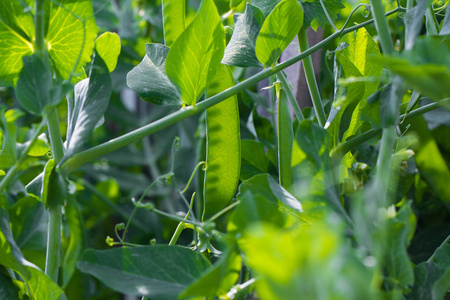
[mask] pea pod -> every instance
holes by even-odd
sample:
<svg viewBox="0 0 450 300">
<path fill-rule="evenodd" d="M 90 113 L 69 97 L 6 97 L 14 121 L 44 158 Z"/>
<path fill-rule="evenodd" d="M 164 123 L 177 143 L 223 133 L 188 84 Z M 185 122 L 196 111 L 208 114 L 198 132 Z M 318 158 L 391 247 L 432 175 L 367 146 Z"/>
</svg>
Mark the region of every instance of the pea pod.
<svg viewBox="0 0 450 300">
<path fill-rule="evenodd" d="M 235 95 L 222 102 L 206 110 L 207 134 L 207 149 L 206 153 L 207 169 L 205 174 L 204 187 L 204 206 L 203 219 L 207 219 L 226 207 L 233 197 L 235 193 L 239 178 L 240 168 L 240 131 L 237 96 Z M 211 85 L 208 87 L 207 96 L 210 97 L 221 92 L 230 87 L 234 86 L 234 80 L 231 71 L 228 66 L 222 65 L 220 70 L 216 74 Z"/>
</svg>

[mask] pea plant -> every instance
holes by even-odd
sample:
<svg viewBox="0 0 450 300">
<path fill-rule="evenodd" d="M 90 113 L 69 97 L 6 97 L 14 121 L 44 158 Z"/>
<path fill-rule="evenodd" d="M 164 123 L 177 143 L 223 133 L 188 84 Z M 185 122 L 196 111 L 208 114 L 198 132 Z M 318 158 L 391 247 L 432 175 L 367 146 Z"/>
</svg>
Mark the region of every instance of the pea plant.
<svg viewBox="0 0 450 300">
<path fill-rule="evenodd" d="M 120 299 L 123 294 L 155 299 L 443 299 L 450 288 L 450 170 L 450 15 L 447 1 L 390 1 L 372 0 L 368 3 L 338 0 L 204 0 L 198 1 L 0 0 L 0 274 L 0 299 Z M 284 69 L 301 61 L 313 107 L 300 107 Z M 280 55 L 298 37 L 299 54 L 280 63 Z M 123 106 L 131 88 L 140 97 L 135 112 Z M 324 38 L 310 48 L 307 29 L 317 30 L 323 28 Z M 321 49 L 323 56 L 318 79 L 310 55 Z M 268 99 L 258 92 L 256 85 L 268 78 Z"/>
</svg>

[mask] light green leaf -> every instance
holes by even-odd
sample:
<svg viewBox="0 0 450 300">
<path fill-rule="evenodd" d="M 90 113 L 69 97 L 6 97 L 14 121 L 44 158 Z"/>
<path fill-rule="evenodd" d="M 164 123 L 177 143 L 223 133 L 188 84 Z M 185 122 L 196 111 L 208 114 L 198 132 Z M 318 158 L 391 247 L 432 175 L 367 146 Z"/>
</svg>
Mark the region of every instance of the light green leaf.
<svg viewBox="0 0 450 300">
<path fill-rule="evenodd" d="M 163 0 L 162 10 L 163 12 L 163 17 L 164 37 L 166 46 L 171 47 L 177 39 L 182 33 L 185 29 L 186 25 L 186 0 Z"/>
<path fill-rule="evenodd" d="M 83 272 L 93 275 L 114 290 L 128 294 L 146 296 L 154 300 L 165 299 L 176 299 L 179 293 L 181 292 L 199 277 L 210 265 L 200 254 L 184 247 L 156 245 L 152 246 L 128 248 L 124 247 L 100 251 L 98 250 L 86 250 L 78 264 L 78 268 Z"/>
<path fill-rule="evenodd" d="M 294 197 L 267 174 L 259 174 L 244 182 L 240 185 L 237 199 L 241 202 L 234 211 L 228 224 L 228 231 L 233 233 L 242 232 L 253 223 L 258 222 L 269 222 L 278 227 L 282 228 L 300 220 L 300 212 L 302 212 L 302 206 L 298 200 Z"/>
<path fill-rule="evenodd" d="M 241 259 L 239 255 L 236 251 L 230 249 L 225 252 L 215 264 L 202 274 L 202 276 L 180 294 L 179 299 L 195 296 L 201 296 L 209 298 L 213 298 L 215 296 L 224 296 L 236 282 L 239 277 L 241 266 Z"/>
<path fill-rule="evenodd" d="M 16 141 L 17 143 L 17 133 L 18 129 L 14 122 L 25 113 L 17 109 L 10 109 L 5 112 L 4 108 L 0 108 L 0 126 L 2 130 L 0 132 L 1 145 L 0 162 L 0 168 L 9 168 L 16 162 L 17 156 Z"/>
<path fill-rule="evenodd" d="M 176 84 L 181 92 L 181 98 L 183 102 L 189 105 L 195 105 L 198 99 L 202 96 L 213 79 L 222 59 L 225 46 L 225 35 L 221 20 L 216 7 L 212 0 L 203 0 L 195 18 L 182 34 L 178 38 L 171 48 L 167 57 L 165 70 L 170 80 Z"/>
<path fill-rule="evenodd" d="M 47 154 L 51 149 L 49 144 L 43 140 L 38 138 L 28 153 L 29 156 L 36 157 L 40 157 Z"/>
<path fill-rule="evenodd" d="M 275 7 L 265 20 L 259 33 L 256 43 L 256 55 L 259 61 L 265 65 L 270 66 L 274 65 L 286 47 L 287 47 L 297 34 L 302 26 L 303 14 L 302 8 L 296 0 L 283 0 Z"/>
<path fill-rule="evenodd" d="M 132 89 L 144 100 L 156 104 L 163 105 L 177 105 L 181 104 L 181 95 L 179 91 L 168 78 L 165 71 L 166 59 L 170 49 L 167 46 L 159 44 L 146 44 L 147 53 L 142 62 L 127 74 L 127 85 Z"/>
<path fill-rule="evenodd" d="M 319 0 L 301 0 L 301 4 L 303 8 L 305 17 L 303 23 L 303 27 L 306 28 L 310 26 L 316 31 L 318 27 L 324 28 L 326 24 L 330 24 L 329 23 L 328 19 L 323 9 Z M 346 7 L 342 4 L 342 0 L 322 0 L 325 6 L 329 15 L 333 21 L 336 20 L 337 15 L 341 9 Z"/>
<path fill-rule="evenodd" d="M 106 32 L 101 35 L 95 40 L 95 48 L 98 54 L 100 55 L 107 66 L 110 73 L 113 72 L 117 64 L 118 57 L 121 51 L 121 43 L 119 35 L 115 33 L 110 32 Z"/>
<path fill-rule="evenodd" d="M 22 57 L 26 55 L 31 55 L 34 51 L 34 47 L 32 42 L 34 35 L 34 23 L 33 16 L 29 13 L 25 13 L 22 4 L 18 1 L 0 0 L 0 7 L 2 7 L 0 14 L 0 85 L 5 86 L 14 86 L 17 80 L 19 73 L 22 68 Z"/>
<path fill-rule="evenodd" d="M 83 73 L 82 67 L 90 61 L 94 46 L 94 41 L 97 35 L 98 29 L 96 25 L 91 0 L 80 0 L 76 1 L 70 0 L 59 0 L 57 1 L 45 1 L 46 5 L 45 9 L 48 22 L 48 28 L 46 37 L 48 52 L 58 73 L 63 79 L 67 79 L 73 70 L 76 76 Z"/>
<path fill-rule="evenodd" d="M 89 78 L 78 82 L 75 86 L 73 99 L 69 99 L 68 115 L 68 122 L 66 148 L 65 158 L 69 157 L 78 151 L 84 144 L 96 126 L 106 110 L 109 100 L 112 88 L 112 81 L 107 66 L 99 55 L 95 54 L 90 73 Z"/>
<path fill-rule="evenodd" d="M 0 176 L 4 176 L 6 173 L 2 170 L 0 170 Z"/>
<path fill-rule="evenodd" d="M 37 55 L 31 56 L 23 56 L 23 67 L 20 73 L 15 90 L 20 105 L 29 112 L 36 115 L 42 115 L 46 107 L 51 104 L 50 89 L 52 85 L 52 73 Z"/>
<path fill-rule="evenodd" d="M 204 190 L 204 208 L 203 219 L 207 219 L 226 207 L 234 196 L 239 179 L 240 169 L 240 134 L 239 111 L 237 97 L 236 95 L 212 107 L 207 109 L 206 115 L 207 131 L 207 148 L 206 155 L 207 169 L 205 173 Z M 234 81 L 232 73 L 228 66 L 221 65 L 207 91 L 207 96 L 210 97 L 234 86 Z"/>
<path fill-rule="evenodd" d="M 264 20 L 264 16 L 260 9 L 248 3 L 247 4 L 244 14 L 234 14 L 235 29 L 229 43 L 225 49 L 225 53 L 222 62 L 224 64 L 232 65 L 242 67 L 247 67 L 251 66 L 260 67 L 261 65 L 256 56 L 255 50 L 256 40 Z"/>
</svg>

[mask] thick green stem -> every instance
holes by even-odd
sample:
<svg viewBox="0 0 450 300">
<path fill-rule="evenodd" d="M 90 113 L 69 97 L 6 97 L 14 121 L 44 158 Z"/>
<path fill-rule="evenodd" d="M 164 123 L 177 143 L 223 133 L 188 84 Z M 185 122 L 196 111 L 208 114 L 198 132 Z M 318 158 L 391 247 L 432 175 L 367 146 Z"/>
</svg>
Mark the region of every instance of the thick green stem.
<svg viewBox="0 0 450 300">
<path fill-rule="evenodd" d="M 61 234 L 62 216 L 62 207 L 59 205 L 57 205 L 48 209 L 49 213 L 47 243 L 46 262 L 45 267 L 45 274 L 51 279 L 55 282 L 57 282 L 58 276 L 58 272 L 60 257 Z"/>
<path fill-rule="evenodd" d="M 64 148 L 62 140 L 61 135 L 59 124 L 59 120 L 57 112 L 56 107 L 51 107 L 46 110 L 46 116 L 52 149 L 55 162 L 57 165 L 61 161 L 64 155 Z"/>
<path fill-rule="evenodd" d="M 280 81 L 283 88 L 286 93 L 288 99 L 294 111 L 294 113 L 298 121 L 299 122 L 300 122 L 305 119 L 298 103 L 290 87 L 287 79 L 286 76 L 283 71 L 277 74 L 277 76 Z"/>
<path fill-rule="evenodd" d="M 15 175 L 27 157 L 28 152 L 29 152 L 37 140 L 42 130 L 45 125 L 45 121 L 42 121 L 34 133 L 28 145 L 21 154 L 20 158 L 17 161 L 8 171 L 6 175 L 5 175 L 0 183 L 0 193 L 4 191 L 9 183 Z"/>
<path fill-rule="evenodd" d="M 326 122 L 326 117 L 321 98 L 315 75 L 314 69 L 311 56 L 309 56 L 304 58 L 302 62 L 307 82 L 308 87 L 319 124 L 322 127 L 324 127 Z M 299 32 L 298 37 L 300 50 L 302 53 L 308 49 L 309 49 L 309 45 L 308 38 L 306 30 L 302 28 Z"/>
<path fill-rule="evenodd" d="M 298 55 L 274 67 L 265 69 L 251 77 L 222 92 L 199 103 L 194 107 L 191 106 L 180 110 L 152 123 L 92 148 L 76 154 L 63 163 L 60 167 L 61 173 L 65 176 L 87 163 L 96 159 L 106 154 L 121 148 L 139 140 L 148 135 L 152 134 L 170 126 L 186 118 L 201 112 L 214 105 L 254 85 L 258 82 L 280 71 L 310 55 L 338 37 L 357 29 L 371 24 L 374 20 L 370 20 L 343 30 L 337 31 L 320 42 Z M 400 10 L 396 8 L 385 15 L 392 15 Z"/>
<path fill-rule="evenodd" d="M 381 0 L 370 0 L 371 5 L 373 14 L 374 14 L 375 24 L 384 54 L 394 54 L 394 46 L 391 37 L 386 17 L 384 11 L 384 7 Z"/>
<path fill-rule="evenodd" d="M 35 19 L 34 17 L 35 23 L 35 51 L 38 56 L 42 59 L 45 64 L 48 64 L 48 54 L 45 45 L 44 34 L 45 36 L 44 25 L 44 4 L 45 0 L 35 0 Z"/>
</svg>

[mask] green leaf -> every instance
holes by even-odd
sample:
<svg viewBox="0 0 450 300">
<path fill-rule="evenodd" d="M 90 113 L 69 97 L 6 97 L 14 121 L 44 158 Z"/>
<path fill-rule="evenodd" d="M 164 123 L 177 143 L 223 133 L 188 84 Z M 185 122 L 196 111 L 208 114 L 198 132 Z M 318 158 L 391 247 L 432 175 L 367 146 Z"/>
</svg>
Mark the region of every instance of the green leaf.
<svg viewBox="0 0 450 300">
<path fill-rule="evenodd" d="M 0 160 L 0 168 L 9 168 L 16 162 L 17 158 L 17 151 L 16 147 L 17 137 L 17 133 L 18 129 L 15 123 L 18 118 L 24 114 L 24 113 L 17 109 L 11 109 L 5 112 L 3 108 L 0 108 L 0 128 L 2 129 L 0 132 L 1 145 Z"/>
<path fill-rule="evenodd" d="M 170 80 L 176 84 L 181 92 L 181 98 L 183 102 L 189 105 L 195 105 L 198 99 L 203 95 L 218 69 L 223 56 L 225 45 L 225 35 L 221 20 L 216 7 L 212 0 L 203 0 L 195 18 L 189 25 L 172 46 L 167 58 L 165 70 Z"/>
<path fill-rule="evenodd" d="M 6 173 L 2 170 L 0 170 L 0 176 L 4 176 Z"/>
<path fill-rule="evenodd" d="M 442 274 L 441 270 L 432 262 L 424 262 L 414 267 L 414 277 L 415 281 L 410 294 L 408 295 L 408 299 L 416 300 L 427 299 L 437 300 L 444 298 L 433 297 L 433 288 L 436 283 L 441 278 Z M 443 292 L 445 293 L 448 288 L 448 285 Z"/>
<path fill-rule="evenodd" d="M 182 33 L 185 29 L 186 25 L 186 0 L 163 0 L 162 10 L 163 14 L 164 40 L 167 47 L 171 47 L 177 39 Z"/>
<path fill-rule="evenodd" d="M 78 151 L 84 144 L 100 120 L 106 110 L 112 90 L 112 81 L 107 67 L 105 63 L 99 55 L 95 53 L 90 73 L 89 78 L 77 83 L 75 86 L 73 99 L 69 99 L 67 137 L 65 158 L 69 157 Z"/>
<path fill-rule="evenodd" d="M 423 24 L 423 19 L 425 12 L 427 8 L 431 4 L 429 0 L 425 0 L 423 1 L 418 1 L 417 5 L 411 9 L 407 11 L 404 19 L 405 25 L 405 50 L 409 50 L 412 49 L 419 34 Z"/>
<path fill-rule="evenodd" d="M 176 86 L 174 86 L 167 76 L 165 71 L 166 59 L 170 49 L 166 46 L 159 44 L 146 44 L 147 53 L 142 62 L 127 74 L 127 85 L 132 89 L 144 100 L 156 104 L 173 105 L 177 105 L 181 104 L 181 95 Z"/>
<path fill-rule="evenodd" d="M 285 91 L 281 89 L 279 92 L 278 107 L 278 161 L 279 179 L 280 185 L 287 189 L 288 191 L 293 192 L 293 188 L 292 171 L 291 165 L 293 145 L 293 141 L 294 137 L 292 120 L 291 118 L 287 96 Z"/>
<path fill-rule="evenodd" d="M 14 86 L 16 82 L 23 65 L 22 60 L 22 56 L 34 54 L 34 46 L 32 42 L 34 35 L 34 23 L 33 16 L 29 13 L 24 12 L 24 8 L 19 1 L 0 0 L 1 11 L 0 9 L 0 36 L 2 37 L 0 40 L 0 86 Z"/>
<path fill-rule="evenodd" d="M 36 157 L 40 157 L 47 154 L 51 149 L 50 145 L 46 142 L 43 140 L 38 138 L 28 153 L 29 156 Z"/>
<path fill-rule="evenodd" d="M 325 28 L 325 25 L 329 23 L 328 19 L 323 9 L 319 0 L 301 0 L 301 4 L 303 8 L 305 17 L 303 21 L 303 27 L 306 28 L 310 26 L 316 31 L 318 27 Z M 335 22 L 337 15 L 341 9 L 346 7 L 342 4 L 342 0 L 323 0 L 323 2 L 331 19 Z"/>
<path fill-rule="evenodd" d="M 228 225 L 228 231 L 235 233 L 242 232 L 253 223 L 258 222 L 269 222 L 281 228 L 289 225 L 299 220 L 302 210 L 302 206 L 299 201 L 290 194 L 273 179 L 267 174 L 262 174 L 254 176 L 250 179 L 245 181 L 240 185 L 237 199 L 241 202 L 238 207 L 234 210 Z"/>
<path fill-rule="evenodd" d="M 121 43 L 119 35 L 115 33 L 110 32 L 106 32 L 101 35 L 95 40 L 95 46 L 96 52 L 100 55 L 107 66 L 110 73 L 113 72 L 116 67 L 118 58 L 121 51 Z"/>
<path fill-rule="evenodd" d="M 0 264 L 16 272 L 24 279 L 27 289 L 28 297 L 33 300 L 39 300 L 43 299 L 48 300 L 65 300 L 66 297 L 60 287 L 55 283 L 34 265 L 25 259 L 19 248 L 14 241 L 9 225 L 7 205 L 6 199 L 0 195 Z"/>
<path fill-rule="evenodd" d="M 19 297 L 20 289 L 14 284 L 12 279 L 4 274 L 0 272 L 0 283 L 1 281 L 0 290 L 0 299 L 15 300 L 19 300 L 20 298 Z"/>
<path fill-rule="evenodd" d="M 267 157 L 264 148 L 262 144 L 256 141 L 252 140 L 241 140 L 241 174 L 240 176 L 241 180 L 245 180 L 249 179 L 255 175 L 262 173 L 268 173 L 269 171 L 270 162 Z"/>
<path fill-rule="evenodd" d="M 256 43 L 256 55 L 259 61 L 265 65 L 270 66 L 274 65 L 284 50 L 290 43 L 298 33 L 302 25 L 303 15 L 303 10 L 296 0 L 283 0 L 275 7 L 265 20 L 259 33 Z"/>
<path fill-rule="evenodd" d="M 176 299 L 178 295 L 201 275 L 210 265 L 200 254 L 189 249 L 176 246 L 169 246 L 157 245 L 152 246 L 129 248 L 124 247 L 100 251 L 98 250 L 86 250 L 78 264 L 78 268 L 83 272 L 93 275 L 114 290 L 127 294 L 146 296 L 154 300 L 165 299 Z"/>
<path fill-rule="evenodd" d="M 254 0 L 252 1 L 251 1 L 253 5 L 259 8 L 263 13 L 265 17 L 269 15 L 275 7 L 281 0 Z"/>
<path fill-rule="evenodd" d="M 240 169 L 240 131 L 239 112 L 237 96 L 235 95 L 212 107 L 207 109 L 206 116 L 207 129 L 206 133 L 207 137 L 207 145 L 206 156 L 207 168 L 205 173 L 204 186 L 204 206 L 203 219 L 208 219 L 228 205 L 235 194 L 239 179 Z M 207 92 L 207 96 L 210 97 L 234 86 L 234 80 L 231 71 L 228 66 L 221 65 L 221 70 L 217 72 Z"/>
<path fill-rule="evenodd" d="M 29 112 L 37 115 L 41 115 L 44 113 L 44 109 L 51 104 L 50 89 L 52 85 L 52 73 L 37 55 L 23 56 L 23 67 L 20 73 L 15 90 L 20 105 Z"/>
<path fill-rule="evenodd" d="M 197 296 L 197 297 L 201 296 L 209 298 L 213 298 L 215 296 L 224 296 L 236 282 L 239 277 L 241 266 L 241 259 L 239 255 L 236 251 L 230 249 L 225 252 L 215 264 L 203 273 L 201 277 L 188 287 L 179 295 L 179 299 L 183 299 L 188 297 Z"/>
<path fill-rule="evenodd" d="M 248 3 L 247 4 L 244 14 L 235 14 L 234 16 L 235 28 L 230 41 L 225 49 L 225 53 L 222 62 L 224 64 L 232 65 L 242 67 L 249 67 L 251 66 L 260 67 L 261 65 L 256 56 L 255 48 L 256 44 L 256 40 L 264 20 L 264 16 L 260 9 Z"/>
<path fill-rule="evenodd" d="M 46 1 L 45 13 L 48 21 L 48 29 L 45 37 L 47 44 L 49 54 L 58 73 L 63 79 L 67 79 L 73 70 L 77 76 L 84 72 L 82 68 L 86 63 L 90 62 L 98 29 L 95 22 L 92 1 L 88 0 L 80 0 L 76 1 L 70 0 L 61 0 L 57 1 Z"/>
</svg>

